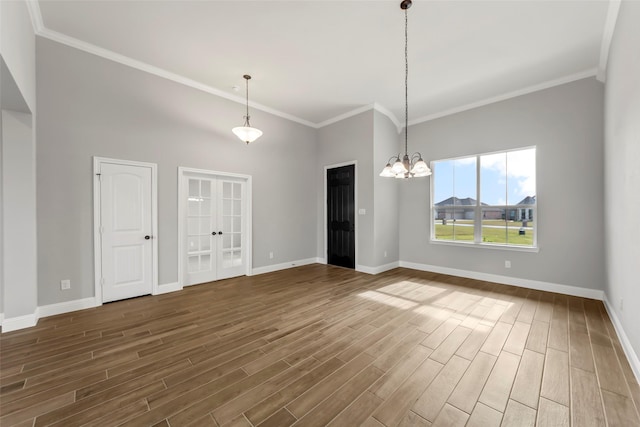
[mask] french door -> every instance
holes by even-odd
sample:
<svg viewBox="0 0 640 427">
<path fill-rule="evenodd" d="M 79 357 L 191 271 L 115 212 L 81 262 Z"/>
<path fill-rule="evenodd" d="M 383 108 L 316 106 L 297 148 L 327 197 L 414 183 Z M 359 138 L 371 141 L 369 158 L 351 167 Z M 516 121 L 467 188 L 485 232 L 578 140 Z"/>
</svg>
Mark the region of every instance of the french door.
<svg viewBox="0 0 640 427">
<path fill-rule="evenodd" d="M 187 173 L 182 176 L 182 195 L 185 208 L 183 223 L 183 269 L 184 285 L 191 285 L 243 275 L 247 269 L 247 180 L 243 178 L 229 177 L 200 173 Z"/>
</svg>

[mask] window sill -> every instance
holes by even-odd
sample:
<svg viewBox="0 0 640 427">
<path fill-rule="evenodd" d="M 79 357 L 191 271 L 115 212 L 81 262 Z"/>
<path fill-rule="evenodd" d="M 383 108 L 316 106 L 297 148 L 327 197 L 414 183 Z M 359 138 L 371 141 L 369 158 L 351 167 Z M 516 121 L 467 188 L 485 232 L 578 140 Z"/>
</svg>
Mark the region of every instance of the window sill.
<svg viewBox="0 0 640 427">
<path fill-rule="evenodd" d="M 459 241 L 452 241 L 438 240 L 430 239 L 430 243 L 437 245 L 453 246 L 473 248 L 490 249 L 505 251 L 527 252 L 538 253 L 540 248 L 537 246 L 532 247 L 524 246 L 514 246 L 471 242 L 467 243 Z"/>
</svg>

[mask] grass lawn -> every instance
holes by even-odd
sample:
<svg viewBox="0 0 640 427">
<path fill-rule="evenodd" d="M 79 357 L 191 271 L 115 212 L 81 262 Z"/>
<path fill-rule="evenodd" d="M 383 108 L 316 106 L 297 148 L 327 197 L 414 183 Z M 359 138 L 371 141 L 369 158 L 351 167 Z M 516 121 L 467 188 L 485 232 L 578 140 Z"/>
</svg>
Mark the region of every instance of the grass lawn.
<svg viewBox="0 0 640 427">
<path fill-rule="evenodd" d="M 525 235 L 519 235 L 519 227 L 509 227 L 506 234 L 504 228 L 491 228 L 483 227 L 482 234 L 482 239 L 483 243 L 511 244 L 516 245 L 533 246 L 533 230 L 527 230 Z M 435 224 L 436 240 L 469 241 L 474 241 L 474 231 L 475 227 L 465 226 L 454 228 L 453 224 L 442 225 L 440 221 L 440 224 Z M 504 225 L 504 221 L 497 221 L 500 225 Z"/>
</svg>

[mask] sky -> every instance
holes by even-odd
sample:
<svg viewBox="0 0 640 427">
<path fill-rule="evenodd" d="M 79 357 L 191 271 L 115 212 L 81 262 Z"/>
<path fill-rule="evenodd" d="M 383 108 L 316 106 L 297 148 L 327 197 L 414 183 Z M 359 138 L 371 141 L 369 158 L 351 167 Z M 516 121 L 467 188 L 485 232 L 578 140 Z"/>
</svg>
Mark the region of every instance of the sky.
<svg viewBox="0 0 640 427">
<path fill-rule="evenodd" d="M 505 152 L 494 154 L 481 155 L 479 163 L 480 168 L 481 196 L 481 202 L 492 205 L 516 204 L 526 197 L 536 195 L 535 184 L 536 171 L 535 158 L 535 148 Z M 477 156 L 434 162 L 433 178 L 434 182 L 434 204 L 453 196 L 462 199 L 469 197 L 476 199 L 476 170 Z"/>
</svg>

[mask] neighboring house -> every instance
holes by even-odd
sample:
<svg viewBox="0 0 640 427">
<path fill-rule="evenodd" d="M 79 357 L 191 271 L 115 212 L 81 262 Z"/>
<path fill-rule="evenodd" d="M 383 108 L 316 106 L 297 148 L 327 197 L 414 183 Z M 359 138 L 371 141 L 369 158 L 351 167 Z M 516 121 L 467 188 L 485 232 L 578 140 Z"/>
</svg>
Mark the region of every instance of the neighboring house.
<svg viewBox="0 0 640 427">
<path fill-rule="evenodd" d="M 453 196 L 435 204 L 436 216 L 436 220 L 459 219 L 473 219 L 475 214 L 475 208 L 478 202 L 474 199 L 469 197 L 464 199 L 460 199 Z M 507 209 L 489 205 L 481 202 L 483 219 L 507 219 L 512 221 L 533 220 L 533 208 L 521 207 L 523 205 L 536 205 L 536 195 L 528 196 L 515 205 L 517 207 Z"/>
</svg>

